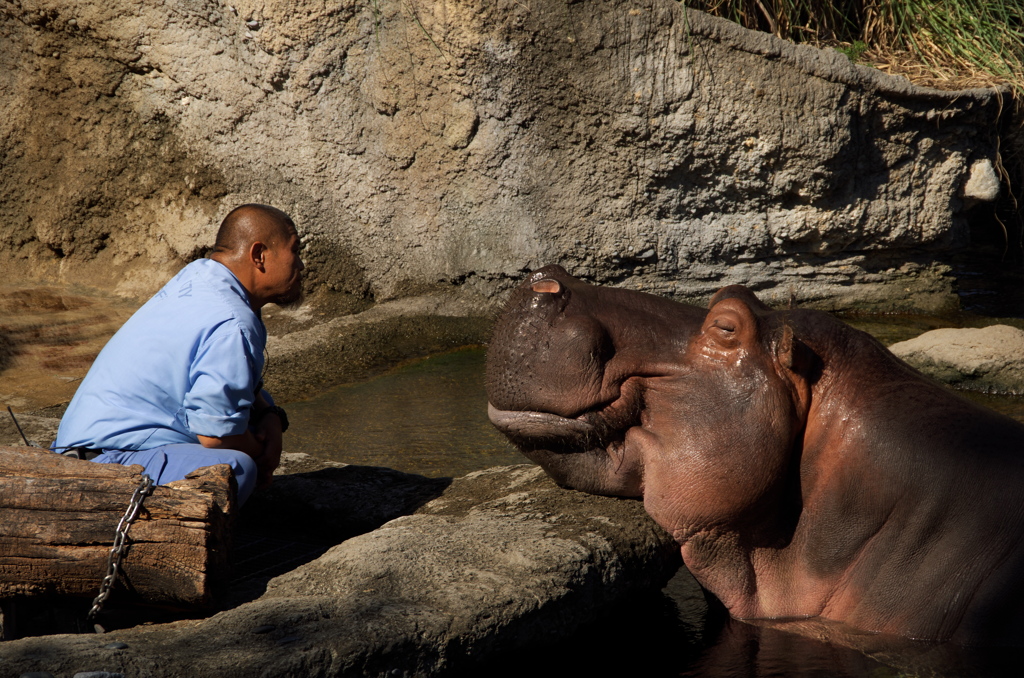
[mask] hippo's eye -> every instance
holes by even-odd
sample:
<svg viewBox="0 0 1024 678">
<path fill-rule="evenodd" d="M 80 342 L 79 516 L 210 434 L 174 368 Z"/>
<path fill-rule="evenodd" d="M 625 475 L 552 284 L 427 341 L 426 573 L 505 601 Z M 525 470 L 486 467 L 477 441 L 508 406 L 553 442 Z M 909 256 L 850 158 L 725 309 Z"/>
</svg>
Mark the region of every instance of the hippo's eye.
<svg viewBox="0 0 1024 678">
<path fill-rule="evenodd" d="M 536 293 L 557 294 L 561 291 L 561 286 L 559 282 L 549 279 L 543 279 L 536 282 L 531 285 L 531 289 Z"/>
</svg>

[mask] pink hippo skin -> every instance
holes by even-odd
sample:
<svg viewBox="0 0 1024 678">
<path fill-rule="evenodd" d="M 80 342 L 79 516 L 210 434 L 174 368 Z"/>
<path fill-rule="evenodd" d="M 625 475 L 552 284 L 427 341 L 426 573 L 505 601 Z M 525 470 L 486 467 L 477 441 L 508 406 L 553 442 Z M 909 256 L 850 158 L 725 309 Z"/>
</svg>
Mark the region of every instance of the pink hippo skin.
<svg viewBox="0 0 1024 678">
<path fill-rule="evenodd" d="M 586 285 L 555 265 L 533 272 L 512 294 L 496 325 L 486 361 L 491 421 L 562 486 L 594 493 L 643 498 L 648 513 L 677 539 L 689 571 L 738 618 L 749 620 L 816 620 L 862 631 L 965 644 L 1023 644 L 1024 628 L 1024 425 L 963 399 L 904 364 L 871 337 L 821 312 L 805 310 L 772 311 L 743 286 L 727 286 L 714 296 L 707 311 L 643 293 Z"/>
</svg>

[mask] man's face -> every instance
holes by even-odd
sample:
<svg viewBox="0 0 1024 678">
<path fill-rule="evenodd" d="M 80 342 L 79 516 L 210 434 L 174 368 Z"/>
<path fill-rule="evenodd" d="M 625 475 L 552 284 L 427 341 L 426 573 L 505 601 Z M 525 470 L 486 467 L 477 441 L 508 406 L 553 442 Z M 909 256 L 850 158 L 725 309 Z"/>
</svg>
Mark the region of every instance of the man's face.
<svg viewBox="0 0 1024 678">
<path fill-rule="evenodd" d="M 288 228 L 284 239 L 280 239 L 267 250 L 265 259 L 266 277 L 266 284 L 269 292 L 268 296 L 272 302 L 281 305 L 290 304 L 299 300 L 301 296 L 302 272 L 304 265 L 299 255 L 300 241 L 294 229 Z"/>
</svg>

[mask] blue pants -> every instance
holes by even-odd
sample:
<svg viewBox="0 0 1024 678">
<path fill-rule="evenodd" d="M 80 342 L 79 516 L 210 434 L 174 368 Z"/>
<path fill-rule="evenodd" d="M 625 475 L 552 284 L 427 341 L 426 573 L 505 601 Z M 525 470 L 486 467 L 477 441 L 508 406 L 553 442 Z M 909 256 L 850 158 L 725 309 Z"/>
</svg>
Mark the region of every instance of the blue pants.
<svg viewBox="0 0 1024 678">
<path fill-rule="evenodd" d="M 228 464 L 232 470 L 238 486 L 237 497 L 240 505 L 244 504 L 255 488 L 257 477 L 256 465 L 252 458 L 243 452 L 227 449 L 214 449 L 206 448 L 199 444 L 189 444 L 184 443 L 166 445 L 146 450 L 132 451 L 109 450 L 91 460 L 96 463 L 114 463 L 126 466 L 136 464 L 142 465 L 156 485 L 161 485 L 181 479 L 199 468 L 219 464 Z"/>
</svg>

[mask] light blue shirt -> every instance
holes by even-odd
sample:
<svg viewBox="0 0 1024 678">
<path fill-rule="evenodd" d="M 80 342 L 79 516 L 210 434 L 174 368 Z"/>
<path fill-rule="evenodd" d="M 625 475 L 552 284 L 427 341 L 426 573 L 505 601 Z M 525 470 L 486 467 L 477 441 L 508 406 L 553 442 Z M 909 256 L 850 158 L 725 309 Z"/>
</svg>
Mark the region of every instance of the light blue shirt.
<svg viewBox="0 0 1024 678">
<path fill-rule="evenodd" d="M 200 259 L 186 266 L 126 322 L 101 351 L 77 391 L 60 423 L 56 444 L 57 448 L 84 447 L 95 449 L 143 450 L 174 443 L 198 443 L 197 436 L 220 437 L 244 433 L 263 368 L 266 330 L 258 314 L 251 309 L 246 290 L 228 268 L 214 260 Z"/>
</svg>

